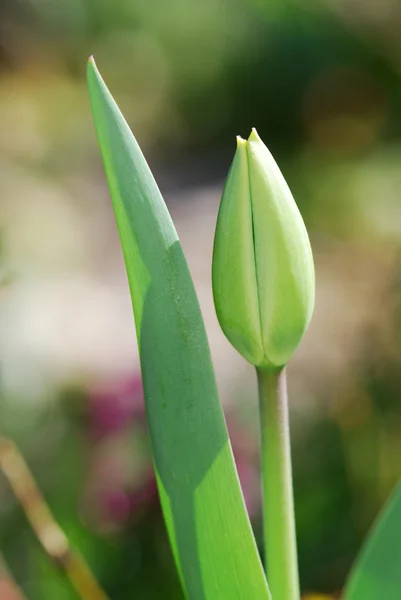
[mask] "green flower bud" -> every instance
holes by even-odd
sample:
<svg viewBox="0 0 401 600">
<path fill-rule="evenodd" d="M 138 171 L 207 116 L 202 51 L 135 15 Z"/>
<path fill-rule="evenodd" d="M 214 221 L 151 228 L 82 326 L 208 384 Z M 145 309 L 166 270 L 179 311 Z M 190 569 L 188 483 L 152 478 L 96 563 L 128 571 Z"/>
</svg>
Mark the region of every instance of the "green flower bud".
<svg viewBox="0 0 401 600">
<path fill-rule="evenodd" d="M 277 367 L 285 365 L 293 354 L 306 330 L 311 318 L 314 304 L 314 272 L 313 257 L 307 232 L 302 218 L 288 186 L 270 152 L 253 129 L 248 141 L 237 137 L 237 150 L 225 186 L 220 206 L 215 236 L 213 260 L 213 293 L 217 315 L 224 333 L 231 343 L 249 362 L 259 367 Z"/>
</svg>

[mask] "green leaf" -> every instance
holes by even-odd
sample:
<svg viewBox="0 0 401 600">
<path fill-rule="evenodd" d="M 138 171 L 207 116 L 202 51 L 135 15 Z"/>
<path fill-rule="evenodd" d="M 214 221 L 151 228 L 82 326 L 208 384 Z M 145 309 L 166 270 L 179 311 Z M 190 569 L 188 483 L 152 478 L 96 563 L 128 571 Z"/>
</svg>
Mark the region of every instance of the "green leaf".
<svg viewBox="0 0 401 600">
<path fill-rule="evenodd" d="M 167 209 L 149 168 L 135 139 L 91 59 L 88 65 L 88 82 L 93 113 L 123 249 L 133 304 L 155 469 L 165 519 L 184 589 L 190 600 L 264 600 L 270 596 L 242 496 L 221 406 L 218 397 L 206 334 L 195 290 L 179 240 Z"/>
<path fill-rule="evenodd" d="M 345 589 L 344 600 L 400 600 L 401 596 L 401 483 L 396 489 L 374 525 L 351 572 Z"/>
</svg>

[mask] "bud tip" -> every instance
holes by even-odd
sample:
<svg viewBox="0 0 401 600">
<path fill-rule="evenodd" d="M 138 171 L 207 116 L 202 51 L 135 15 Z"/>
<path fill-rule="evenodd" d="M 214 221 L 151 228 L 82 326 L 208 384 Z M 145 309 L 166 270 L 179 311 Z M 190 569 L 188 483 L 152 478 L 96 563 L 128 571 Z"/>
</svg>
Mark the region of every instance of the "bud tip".
<svg viewBox="0 0 401 600">
<path fill-rule="evenodd" d="M 257 141 L 260 142 L 261 140 L 261 139 L 257 132 L 256 128 L 253 127 L 250 135 L 248 139 L 249 143 L 250 142 L 254 141 L 253 142 Z"/>
</svg>

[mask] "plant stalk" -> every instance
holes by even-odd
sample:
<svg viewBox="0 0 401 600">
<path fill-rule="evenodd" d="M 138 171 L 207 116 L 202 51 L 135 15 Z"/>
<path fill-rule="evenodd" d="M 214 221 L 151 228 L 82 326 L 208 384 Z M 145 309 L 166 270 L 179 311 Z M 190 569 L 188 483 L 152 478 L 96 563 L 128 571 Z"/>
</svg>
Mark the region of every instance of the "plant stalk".
<svg viewBox="0 0 401 600">
<path fill-rule="evenodd" d="M 82 556 L 70 546 L 69 541 L 60 527 L 56 522 L 37 485 L 24 459 L 13 442 L 3 437 L 0 441 L 0 470 L 6 478 L 42 546 L 49 557 L 66 575 L 82 600 L 108 600 L 107 596 L 98 583 Z"/>
<path fill-rule="evenodd" d="M 267 577 L 274 600 L 299 600 L 300 596 L 294 508 L 292 474 L 286 373 L 284 368 L 278 370 L 268 369 L 257 369 L 261 434 L 263 506 L 263 526 Z"/>
<path fill-rule="evenodd" d="M 21 590 L 17 585 L 4 561 L 3 557 L 0 554 L 0 598 L 6 600 L 26 600 L 26 598 L 23 594 Z"/>
</svg>

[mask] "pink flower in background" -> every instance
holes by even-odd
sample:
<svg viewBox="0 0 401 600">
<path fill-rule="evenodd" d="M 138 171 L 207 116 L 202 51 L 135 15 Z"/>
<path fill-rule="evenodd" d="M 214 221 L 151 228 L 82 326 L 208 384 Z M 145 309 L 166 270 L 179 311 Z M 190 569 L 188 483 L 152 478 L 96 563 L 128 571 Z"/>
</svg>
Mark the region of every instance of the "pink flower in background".
<svg viewBox="0 0 401 600">
<path fill-rule="evenodd" d="M 110 384 L 105 384 L 101 387 L 92 389 L 89 400 L 90 424 L 91 432 L 96 439 L 120 433 L 123 430 L 129 428 L 134 420 L 141 421 L 145 419 L 142 381 L 139 375 L 129 379 Z"/>
<path fill-rule="evenodd" d="M 123 528 L 129 520 L 137 517 L 145 510 L 158 506 L 157 486 L 152 465 L 151 453 L 147 427 L 141 378 L 139 375 L 124 381 L 93 389 L 89 399 L 89 421 L 91 466 L 84 498 L 84 512 L 95 527 L 105 530 L 113 530 Z M 247 507 L 251 517 L 257 516 L 261 507 L 260 479 L 257 467 L 258 461 L 258 449 L 253 438 L 236 419 L 234 414 L 230 414 L 228 421 L 234 455 Z"/>
<path fill-rule="evenodd" d="M 261 509 L 261 482 L 259 468 L 259 447 L 256 439 L 244 426 L 234 414 L 227 415 L 227 423 L 237 469 L 244 497 L 248 512 L 251 518 L 257 517 L 260 513 Z"/>
</svg>

